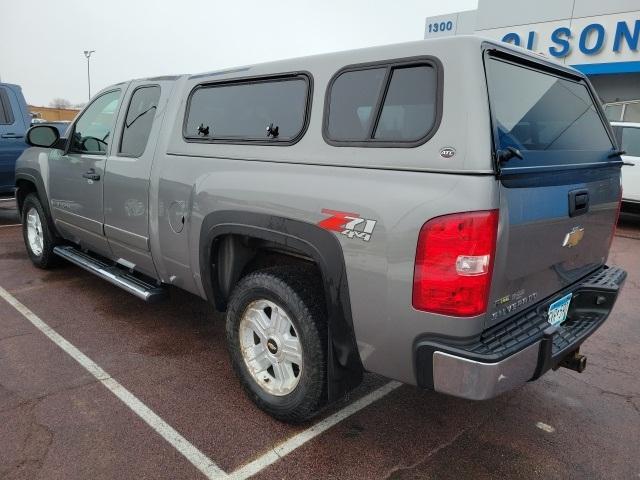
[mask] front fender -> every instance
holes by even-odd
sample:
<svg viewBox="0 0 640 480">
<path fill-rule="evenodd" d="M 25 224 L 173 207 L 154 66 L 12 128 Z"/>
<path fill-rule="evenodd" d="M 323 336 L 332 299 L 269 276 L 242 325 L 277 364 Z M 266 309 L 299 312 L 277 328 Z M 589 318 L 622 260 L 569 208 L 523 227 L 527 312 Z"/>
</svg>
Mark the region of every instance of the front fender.
<svg viewBox="0 0 640 480">
<path fill-rule="evenodd" d="M 28 182 L 33 185 L 47 217 L 47 222 L 51 231 L 56 235 L 59 235 L 55 226 L 51 212 L 50 205 L 44 180 L 39 170 L 35 168 L 31 167 L 18 166 L 16 169 L 16 186 L 17 188 L 16 195 L 20 215 L 22 208 L 22 201 L 25 197 L 21 193 L 21 182 Z"/>
</svg>

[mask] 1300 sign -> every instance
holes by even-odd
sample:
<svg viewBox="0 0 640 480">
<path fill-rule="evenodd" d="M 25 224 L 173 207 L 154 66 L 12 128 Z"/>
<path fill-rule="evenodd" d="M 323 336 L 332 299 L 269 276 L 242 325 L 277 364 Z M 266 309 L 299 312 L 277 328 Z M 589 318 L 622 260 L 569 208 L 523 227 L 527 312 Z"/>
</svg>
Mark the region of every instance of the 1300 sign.
<svg viewBox="0 0 640 480">
<path fill-rule="evenodd" d="M 453 23 L 454 22 L 450 21 L 443 22 L 445 21 L 441 22 L 437 22 L 428 24 L 427 28 L 429 33 L 435 33 L 445 31 L 451 31 L 453 27 Z"/>
</svg>

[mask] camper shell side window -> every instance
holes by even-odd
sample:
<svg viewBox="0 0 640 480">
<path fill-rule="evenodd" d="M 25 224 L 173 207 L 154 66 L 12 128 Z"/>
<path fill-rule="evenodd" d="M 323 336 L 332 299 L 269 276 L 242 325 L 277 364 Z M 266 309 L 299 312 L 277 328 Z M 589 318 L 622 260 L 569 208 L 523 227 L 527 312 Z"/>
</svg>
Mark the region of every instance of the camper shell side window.
<svg viewBox="0 0 640 480">
<path fill-rule="evenodd" d="M 440 61 L 434 57 L 417 57 L 346 66 L 338 71 L 330 81 L 326 92 L 323 125 L 323 136 L 326 142 L 334 146 L 394 147 L 416 147 L 428 141 L 438 129 L 442 114 L 443 67 Z"/>
<path fill-rule="evenodd" d="M 188 142 L 265 145 L 291 145 L 298 142 L 306 131 L 309 121 L 312 91 L 312 77 L 307 71 L 205 83 L 197 85 L 189 94 L 183 126 L 183 138 Z"/>
</svg>

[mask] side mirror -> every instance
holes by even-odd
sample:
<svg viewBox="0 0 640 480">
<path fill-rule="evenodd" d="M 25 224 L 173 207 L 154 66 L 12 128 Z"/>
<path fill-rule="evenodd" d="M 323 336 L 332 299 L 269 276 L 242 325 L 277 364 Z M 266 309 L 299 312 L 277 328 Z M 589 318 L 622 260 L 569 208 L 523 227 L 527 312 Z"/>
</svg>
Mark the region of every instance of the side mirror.
<svg viewBox="0 0 640 480">
<path fill-rule="evenodd" d="M 31 146 L 49 148 L 61 148 L 58 144 L 60 140 L 60 136 L 59 132 L 55 127 L 48 125 L 36 125 L 29 129 L 26 136 L 26 143 Z"/>
</svg>

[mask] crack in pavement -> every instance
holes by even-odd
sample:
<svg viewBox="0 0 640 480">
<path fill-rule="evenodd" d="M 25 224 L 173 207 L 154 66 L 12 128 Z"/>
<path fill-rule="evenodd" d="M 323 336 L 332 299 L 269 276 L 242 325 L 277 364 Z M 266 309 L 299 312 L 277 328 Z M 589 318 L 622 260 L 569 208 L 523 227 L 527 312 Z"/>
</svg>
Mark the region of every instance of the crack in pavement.
<svg viewBox="0 0 640 480">
<path fill-rule="evenodd" d="M 604 369 L 610 371 L 634 377 L 635 373 L 636 372 L 631 372 L 623 370 L 593 361 L 589 361 L 589 366 L 593 366 Z"/>
<path fill-rule="evenodd" d="M 637 393 L 625 394 L 609 390 L 594 384 L 585 379 L 577 377 L 571 376 L 570 377 L 582 383 L 598 390 L 600 395 L 609 395 L 624 399 L 626 403 L 630 404 L 636 413 L 640 415 L 640 407 L 634 403 L 635 398 L 640 398 L 640 394 Z"/>
<path fill-rule="evenodd" d="M 427 462 L 430 458 L 442 450 L 452 445 L 464 434 L 472 428 L 479 427 L 474 425 L 475 426 L 470 426 L 461 430 L 457 433 L 447 442 L 442 443 L 437 446 L 415 462 L 409 465 L 399 465 L 390 469 L 383 477 L 385 479 L 390 479 L 395 474 L 402 471 L 410 471 L 416 468 L 420 465 Z"/>
<path fill-rule="evenodd" d="M 638 397 L 637 395 L 632 395 L 622 394 L 608 390 L 600 389 L 600 395 L 610 395 L 618 397 L 624 399 L 627 404 L 628 402 L 638 415 L 640 415 L 640 407 L 634 403 L 634 399 Z"/>
<path fill-rule="evenodd" d="M 585 379 L 575 376 L 570 375 L 571 378 L 576 380 L 582 383 L 592 387 L 604 393 L 609 393 L 620 396 L 640 397 L 640 393 L 635 392 L 628 394 L 622 394 L 618 392 L 611 391 L 597 385 Z"/>
<path fill-rule="evenodd" d="M 12 411 L 29 404 L 33 402 L 38 403 L 49 398 L 49 397 L 63 393 L 71 392 L 100 382 L 94 378 L 90 379 L 87 379 L 87 381 L 77 385 L 73 385 L 49 392 L 41 395 L 37 395 L 33 398 L 25 399 L 18 393 L 16 391 L 9 388 L 5 385 L 0 383 L 0 387 L 13 394 L 23 399 L 21 402 L 12 406 L 4 408 L 0 408 L 0 413 L 4 413 Z"/>
<path fill-rule="evenodd" d="M 101 383 L 102 382 L 94 377 L 87 377 L 85 380 L 78 384 L 68 386 L 45 393 L 23 401 L 15 405 L 4 408 L 0 408 L 0 413 L 7 412 L 15 409 L 30 402 L 34 401 L 38 402 L 54 395 L 70 392 L 86 387 Z M 146 367 L 133 367 L 120 370 L 115 374 L 120 376 L 142 371 L 146 370 Z M 0 382 L 0 387 L 4 388 L 8 392 L 12 393 L 21 398 L 24 397 Z M 165 376 L 157 380 L 162 381 L 163 379 L 173 377 L 178 378 L 179 374 L 169 376 Z M 109 375 L 108 378 L 118 381 L 114 375 Z"/>
<path fill-rule="evenodd" d="M 4 342 L 3 341 L 15 338 L 30 335 L 37 333 L 34 331 L 30 332 L 26 332 L 13 335 L 6 336 L 4 337 L 0 337 L 0 342 Z"/>
<path fill-rule="evenodd" d="M 391 479 L 393 475 L 403 471 L 410 471 L 427 462 L 433 457 L 441 451 L 453 445 L 468 432 L 481 427 L 500 411 L 506 409 L 509 405 L 509 400 L 508 398 L 504 405 L 498 409 L 493 409 L 483 417 L 480 421 L 461 429 L 449 440 L 437 445 L 415 462 L 409 465 L 398 465 L 393 467 L 384 474 L 382 478 L 387 479 Z"/>
<path fill-rule="evenodd" d="M 53 442 L 54 433 L 49 427 L 37 421 L 37 415 L 35 410 L 39 403 L 39 400 L 32 400 L 27 403 L 29 409 L 19 417 L 29 417 L 29 431 L 18 450 L 20 458 L 8 467 L 2 470 L 2 477 L 5 478 L 8 474 L 15 473 L 19 478 L 23 473 L 28 475 L 33 473 L 29 467 L 33 465 L 36 471 L 41 470 L 45 459 Z"/>
</svg>

